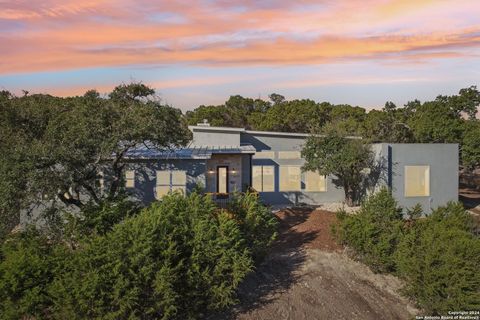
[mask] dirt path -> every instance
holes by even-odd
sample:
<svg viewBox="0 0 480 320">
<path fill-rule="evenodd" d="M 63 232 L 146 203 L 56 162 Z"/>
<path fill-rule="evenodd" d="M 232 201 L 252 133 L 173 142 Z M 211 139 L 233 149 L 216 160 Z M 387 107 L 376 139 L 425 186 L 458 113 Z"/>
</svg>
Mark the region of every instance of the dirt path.
<svg viewBox="0 0 480 320">
<path fill-rule="evenodd" d="M 377 319 L 410 319 L 418 312 L 408 302 L 397 293 L 402 285 L 401 281 L 392 276 L 374 274 L 366 266 L 347 257 L 342 248 L 334 241 L 330 231 L 330 224 L 335 221 L 335 216 L 331 212 L 303 210 L 287 210 L 276 214 L 281 220 L 281 234 L 271 253 L 257 271 L 248 278 L 240 289 L 240 304 L 228 317 L 234 319 L 250 320 L 257 319 Z"/>
</svg>

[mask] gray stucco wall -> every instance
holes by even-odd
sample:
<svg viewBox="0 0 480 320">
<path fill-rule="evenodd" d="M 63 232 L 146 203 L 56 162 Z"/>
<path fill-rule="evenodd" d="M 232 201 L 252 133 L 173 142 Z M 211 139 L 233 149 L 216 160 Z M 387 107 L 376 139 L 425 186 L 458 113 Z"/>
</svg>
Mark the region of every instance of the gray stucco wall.
<svg viewBox="0 0 480 320">
<path fill-rule="evenodd" d="M 305 137 L 285 136 L 278 136 L 266 134 L 259 134 L 241 133 L 241 138 L 240 142 L 243 144 L 250 144 L 254 146 L 257 151 L 301 151 L 305 141 Z"/>
<path fill-rule="evenodd" d="M 228 165 L 231 171 L 234 167 L 236 172 L 229 174 L 230 183 L 229 192 L 244 190 L 246 185 L 250 185 L 250 165 L 272 165 L 275 170 L 275 192 L 261 192 L 261 197 L 266 204 L 315 204 L 344 201 L 344 189 L 336 185 L 334 176 L 327 176 L 327 192 L 305 192 L 304 174 L 302 174 L 302 191 L 288 192 L 281 192 L 279 187 L 280 175 L 280 166 L 303 166 L 304 159 L 278 159 L 278 151 L 300 151 L 305 139 L 301 137 L 275 137 L 267 135 L 253 135 L 246 133 L 242 133 L 242 143 L 248 143 L 254 145 L 258 151 L 274 151 L 276 156 L 272 159 L 252 159 L 250 164 L 250 155 L 232 155 L 220 156 L 214 155 L 211 160 L 162 160 L 133 162 L 128 165 L 128 169 L 136 170 L 136 188 L 129 191 L 145 203 L 155 200 L 156 170 L 174 169 L 187 171 L 187 191 L 191 190 L 197 185 L 203 186 L 207 192 L 216 192 L 216 174 L 209 174 L 208 169 L 212 168 L 216 171 L 217 165 Z M 384 186 L 391 186 L 392 193 L 399 205 L 405 208 L 410 208 L 418 203 L 428 212 L 451 201 L 458 201 L 458 144 L 389 144 L 383 143 L 371 145 L 377 160 L 377 168 L 367 174 L 373 180 L 368 193 L 375 191 Z M 405 197 L 405 189 L 404 172 L 407 165 L 430 165 L 430 195 L 425 197 Z"/>
<path fill-rule="evenodd" d="M 458 144 L 383 144 L 383 150 L 387 149 L 391 146 L 391 156 L 392 172 L 391 176 L 392 186 L 392 194 L 401 206 L 405 208 L 410 208 L 419 203 L 427 213 L 431 210 L 444 205 L 450 201 L 458 201 L 458 181 L 459 151 Z M 430 165 L 430 195 L 426 197 L 405 197 L 405 166 L 409 165 Z"/>
<path fill-rule="evenodd" d="M 344 201 L 344 193 L 343 188 L 336 186 L 334 182 L 335 176 L 327 176 L 327 190 L 324 192 L 309 192 L 303 191 L 287 192 L 283 192 L 279 190 L 280 166 L 284 165 L 301 167 L 305 163 L 304 159 L 278 159 L 278 151 L 301 151 L 306 137 L 290 136 L 278 136 L 266 134 L 259 134 L 241 133 L 241 142 L 245 144 L 250 144 L 254 146 L 257 151 L 275 151 L 275 159 L 252 159 L 252 165 L 272 165 L 275 169 L 275 192 L 261 192 L 260 195 L 263 201 L 268 204 L 316 204 L 334 202 L 340 202 Z M 304 175 L 302 172 L 302 190 L 305 186 L 304 179 Z"/>
<path fill-rule="evenodd" d="M 186 187 L 187 193 L 194 189 L 198 185 L 202 187 L 206 186 L 205 173 L 206 168 L 205 164 L 205 160 L 183 159 L 177 159 L 173 160 L 150 160 L 130 162 L 126 167 L 126 170 L 135 170 L 135 188 L 127 189 L 129 194 L 143 203 L 147 204 L 155 200 L 156 174 L 156 170 L 179 170 L 186 171 L 187 183 Z"/>
<path fill-rule="evenodd" d="M 248 185 L 250 188 L 251 184 L 251 173 L 252 159 L 252 155 L 248 154 L 243 154 L 242 156 L 241 154 L 242 160 L 242 186 Z M 247 190 L 242 190 L 245 191 Z"/>
<path fill-rule="evenodd" d="M 232 132 L 217 130 L 213 131 L 209 131 L 207 126 L 205 129 L 196 127 L 198 128 L 193 129 L 194 136 L 193 134 L 192 146 L 240 146 L 240 132 Z"/>
</svg>

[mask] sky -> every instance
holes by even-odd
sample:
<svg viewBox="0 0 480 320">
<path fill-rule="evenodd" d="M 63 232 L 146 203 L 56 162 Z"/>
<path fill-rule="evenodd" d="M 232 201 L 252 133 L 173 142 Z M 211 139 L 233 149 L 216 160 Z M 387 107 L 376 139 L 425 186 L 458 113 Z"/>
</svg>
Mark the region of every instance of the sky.
<svg viewBox="0 0 480 320">
<path fill-rule="evenodd" d="M 428 100 L 439 94 L 456 94 L 459 89 L 480 83 L 480 0 L 299 0 L 295 1 L 277 0 L 204 0 L 200 1 L 146 0 L 127 1 L 123 0 L 0 0 L 0 88 L 20 95 L 23 89 L 33 93 L 48 93 L 61 96 L 80 95 L 91 88 L 105 94 L 119 84 L 139 81 L 155 88 L 163 102 L 185 110 L 192 109 L 202 104 L 221 104 L 231 95 L 239 94 L 247 97 L 267 99 L 270 93 L 279 93 L 290 99 L 303 98 L 356 105 L 368 108 L 381 108 L 387 100 L 401 105 L 413 99 Z"/>
</svg>

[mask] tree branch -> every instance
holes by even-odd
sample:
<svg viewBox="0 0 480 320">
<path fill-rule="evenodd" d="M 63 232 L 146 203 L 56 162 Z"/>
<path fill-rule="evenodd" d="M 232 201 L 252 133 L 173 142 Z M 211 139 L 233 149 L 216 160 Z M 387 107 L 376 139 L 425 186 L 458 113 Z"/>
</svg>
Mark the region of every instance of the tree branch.
<svg viewBox="0 0 480 320">
<path fill-rule="evenodd" d="M 71 193 L 65 192 L 69 194 L 69 196 L 68 199 L 65 195 L 65 193 L 58 193 L 57 196 L 65 205 L 70 206 L 68 205 L 73 205 L 79 208 L 80 209 L 84 207 L 84 204 L 78 199 L 74 199 L 70 194 Z"/>
</svg>

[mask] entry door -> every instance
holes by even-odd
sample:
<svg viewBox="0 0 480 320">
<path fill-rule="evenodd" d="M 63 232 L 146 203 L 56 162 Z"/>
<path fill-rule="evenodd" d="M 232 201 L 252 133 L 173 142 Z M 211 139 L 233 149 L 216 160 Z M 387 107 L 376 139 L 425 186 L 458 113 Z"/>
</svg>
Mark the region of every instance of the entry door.
<svg viewBox="0 0 480 320">
<path fill-rule="evenodd" d="M 217 169 L 217 193 L 226 194 L 228 193 L 228 166 L 218 166 Z"/>
</svg>

